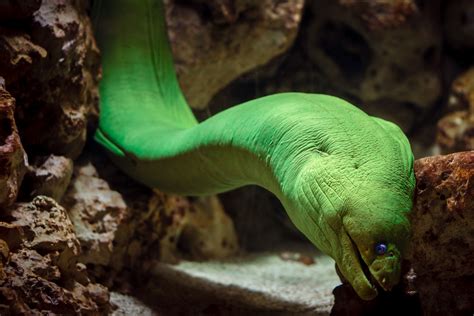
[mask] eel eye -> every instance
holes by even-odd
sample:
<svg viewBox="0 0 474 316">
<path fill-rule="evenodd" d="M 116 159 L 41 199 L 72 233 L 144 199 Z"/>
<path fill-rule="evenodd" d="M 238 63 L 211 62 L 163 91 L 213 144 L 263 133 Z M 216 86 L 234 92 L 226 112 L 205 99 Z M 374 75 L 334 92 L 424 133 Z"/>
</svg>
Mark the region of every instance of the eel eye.
<svg viewBox="0 0 474 316">
<path fill-rule="evenodd" d="M 384 255 L 387 251 L 387 245 L 383 243 L 378 243 L 375 247 L 375 251 L 377 255 Z"/>
</svg>

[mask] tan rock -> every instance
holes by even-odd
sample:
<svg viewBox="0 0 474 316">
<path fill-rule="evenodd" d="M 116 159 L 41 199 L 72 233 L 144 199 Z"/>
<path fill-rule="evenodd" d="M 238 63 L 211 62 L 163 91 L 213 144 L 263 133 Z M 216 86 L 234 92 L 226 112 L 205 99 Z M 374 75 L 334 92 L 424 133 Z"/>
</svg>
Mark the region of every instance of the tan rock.
<svg viewBox="0 0 474 316">
<path fill-rule="evenodd" d="M 437 135 L 437 142 L 443 153 L 449 153 L 466 150 L 474 150 L 474 68 L 471 68 L 463 73 L 452 83 L 447 109 L 455 109 L 456 111 L 447 114 L 438 122 Z"/>
<path fill-rule="evenodd" d="M 314 15 L 310 21 L 304 40 L 310 61 L 320 70 L 324 80 L 330 81 L 330 85 L 340 91 L 337 95 L 351 95 L 359 99 L 356 103 L 372 114 L 389 118 L 408 130 L 414 122 L 415 110 L 424 110 L 432 106 L 441 93 L 441 77 L 439 71 L 441 48 L 440 30 L 437 22 L 439 11 L 434 3 L 423 7 L 410 9 L 411 14 L 404 18 L 405 23 L 398 23 L 392 27 L 378 30 L 369 30 L 358 15 L 357 10 L 342 9 L 335 1 L 324 1 L 320 4 L 313 3 L 309 8 Z"/>
<path fill-rule="evenodd" d="M 24 32 L 5 28 L 0 28 L 0 53 L 2 57 L 0 60 L 0 73 L 5 79 L 7 84 L 10 85 L 20 79 L 28 73 L 36 63 L 47 57 L 47 51 L 40 46 L 33 43 L 29 34 Z"/>
<path fill-rule="evenodd" d="M 29 203 L 16 204 L 6 211 L 6 218 L 11 219 L 11 223 L 0 222 L 0 235 L 2 248 L 2 257 L 8 256 L 8 260 L 2 260 L 0 284 L 0 313 L 5 314 L 14 314 L 37 315 L 46 313 L 57 314 L 96 314 L 107 313 L 109 306 L 107 289 L 101 285 L 90 283 L 86 272 L 77 261 L 80 249 L 78 241 L 74 233 L 72 224 L 63 208 L 50 198 L 43 196 L 38 196 Z"/>
<path fill-rule="evenodd" d="M 433 109 L 442 92 L 441 87 L 442 79 L 440 69 L 442 41 L 439 22 L 440 11 L 439 0 L 433 1 L 423 6 L 413 8 L 415 1 L 406 0 L 392 1 L 323 0 L 307 2 L 305 18 L 294 46 L 285 56 L 249 74 L 230 85 L 215 97 L 211 103 L 211 112 L 215 113 L 227 107 L 261 96 L 280 92 L 295 91 L 330 94 L 346 99 L 370 114 L 396 122 L 406 133 L 420 127 L 417 121 L 421 115 Z"/>
<path fill-rule="evenodd" d="M 155 218 L 160 228 L 159 236 L 160 250 L 160 259 L 165 262 L 175 262 L 183 255 L 193 259 L 212 259 L 225 258 L 236 254 L 239 249 L 237 237 L 232 221 L 225 213 L 219 200 L 214 196 L 203 198 L 199 198 L 191 202 L 182 197 L 176 196 L 171 196 L 155 191 L 156 195 L 154 195 L 150 201 L 150 205 L 149 212 L 154 212 L 159 215 Z"/>
<path fill-rule="evenodd" d="M 20 204 L 16 207 L 10 210 L 8 214 L 13 220 L 11 224 L 20 228 L 23 233 L 24 238 L 22 241 L 24 247 L 49 253 L 55 257 L 56 263 L 60 266 L 62 270 L 75 271 L 75 264 L 80 250 L 80 246 L 77 238 L 74 232 L 73 226 L 65 210 L 50 198 L 43 196 L 38 196 L 29 203 Z"/>
<path fill-rule="evenodd" d="M 24 181 L 24 186 L 23 188 L 24 192 L 28 192 L 30 196 L 44 195 L 52 198 L 57 201 L 60 201 L 68 186 L 73 172 L 73 161 L 68 158 L 60 156 L 51 155 L 46 157 L 37 157 L 31 166 L 30 171 L 26 175 Z"/>
<path fill-rule="evenodd" d="M 111 189 L 106 181 L 100 178 L 96 170 L 91 163 L 75 167 L 74 175 L 71 185 L 64 197 L 62 202 L 68 210 L 69 215 L 74 225 L 76 234 L 81 244 L 82 249 L 81 260 L 85 263 L 99 264 L 105 266 L 111 265 L 112 254 L 118 250 L 114 246 L 117 242 L 116 240 L 119 228 L 127 216 L 128 210 L 126 205 L 120 193 Z M 123 265 L 123 257 L 113 264 Z"/>
<path fill-rule="evenodd" d="M 191 5 L 176 1 L 167 1 L 167 18 L 169 29 L 169 33 L 180 84 L 191 106 L 197 109 L 203 109 L 214 95 L 231 81 L 248 71 L 264 64 L 290 47 L 296 35 L 302 14 L 304 0 L 290 0 L 278 1 L 274 0 L 256 1 L 231 0 L 227 1 L 201 1 L 195 0 L 194 2 L 201 5 Z M 213 21 L 206 18 L 204 13 L 206 5 L 213 14 Z"/>
</svg>

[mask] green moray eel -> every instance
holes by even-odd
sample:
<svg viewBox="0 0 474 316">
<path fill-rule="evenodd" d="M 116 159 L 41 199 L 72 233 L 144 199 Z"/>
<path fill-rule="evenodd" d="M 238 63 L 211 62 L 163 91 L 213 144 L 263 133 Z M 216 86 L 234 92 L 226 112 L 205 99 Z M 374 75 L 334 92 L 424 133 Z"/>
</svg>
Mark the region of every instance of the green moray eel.
<svg viewBox="0 0 474 316">
<path fill-rule="evenodd" d="M 299 93 L 281 93 L 260 98 L 232 107 L 198 124 L 184 98 L 177 80 L 165 28 L 163 5 L 160 0 L 96 0 L 94 11 L 97 36 L 102 53 L 103 78 L 100 87 L 100 121 L 95 138 L 106 150 L 115 164 L 131 177 L 147 186 L 169 192 L 190 196 L 215 194 L 247 185 L 259 185 L 274 193 L 282 203 L 293 223 L 314 245 L 334 259 L 339 269 L 362 299 L 373 299 L 380 289 L 389 290 L 399 282 L 401 261 L 409 236 L 410 225 L 408 216 L 411 209 L 414 186 L 413 156 L 407 138 L 395 124 L 370 116 L 344 100 L 327 95 Z"/>
</svg>

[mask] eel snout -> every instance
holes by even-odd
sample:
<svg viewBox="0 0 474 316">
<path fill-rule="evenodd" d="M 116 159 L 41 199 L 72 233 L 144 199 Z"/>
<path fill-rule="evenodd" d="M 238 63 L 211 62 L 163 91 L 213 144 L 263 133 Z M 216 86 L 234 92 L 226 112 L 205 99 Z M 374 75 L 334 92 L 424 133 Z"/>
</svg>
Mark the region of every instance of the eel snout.
<svg viewBox="0 0 474 316">
<path fill-rule="evenodd" d="M 350 237 L 348 233 L 344 230 L 340 236 L 341 250 L 336 260 L 339 269 L 343 275 L 349 282 L 360 297 L 365 300 L 373 300 L 378 294 L 376 283 L 369 269 L 363 260 L 356 245 Z"/>
</svg>

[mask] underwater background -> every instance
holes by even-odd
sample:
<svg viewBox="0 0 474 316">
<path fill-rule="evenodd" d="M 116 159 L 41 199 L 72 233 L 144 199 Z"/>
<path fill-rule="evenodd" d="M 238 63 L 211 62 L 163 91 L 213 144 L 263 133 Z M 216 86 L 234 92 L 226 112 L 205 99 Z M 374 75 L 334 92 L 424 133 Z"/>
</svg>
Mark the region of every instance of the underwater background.
<svg viewBox="0 0 474 316">
<path fill-rule="evenodd" d="M 90 1 L 72 0 L 28 0 L 0 2 L 0 314 L 37 314 L 45 311 L 53 314 L 180 315 L 385 315 L 390 314 L 473 315 L 474 303 L 474 1 L 371 0 L 165 0 L 168 30 L 180 86 L 199 121 L 235 105 L 268 94 L 291 91 L 331 94 L 347 100 L 372 115 L 397 123 L 409 138 L 414 153 L 417 182 L 410 253 L 403 267 L 401 285 L 369 302 L 360 300 L 347 283 L 341 284 L 332 260 L 318 252 L 292 225 L 277 198 L 260 187 L 246 187 L 216 196 L 193 198 L 165 194 L 136 183 L 114 167 L 91 137 L 98 124 L 99 108 L 100 54 L 94 35 Z"/>
</svg>

